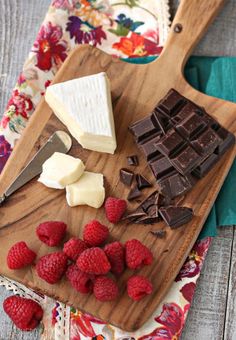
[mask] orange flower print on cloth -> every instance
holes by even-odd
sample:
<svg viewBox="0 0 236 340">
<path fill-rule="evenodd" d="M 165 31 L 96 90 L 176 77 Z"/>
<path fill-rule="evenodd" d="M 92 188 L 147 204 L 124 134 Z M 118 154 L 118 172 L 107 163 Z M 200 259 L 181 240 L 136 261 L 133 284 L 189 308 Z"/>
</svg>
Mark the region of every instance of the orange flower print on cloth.
<svg viewBox="0 0 236 340">
<path fill-rule="evenodd" d="M 156 55 L 160 53 L 162 48 L 158 46 L 153 42 L 134 32 L 132 32 L 130 36 L 120 38 L 120 41 L 112 45 L 113 48 L 118 50 L 124 53 L 126 56 L 131 57 L 141 57 L 149 55 Z"/>
<path fill-rule="evenodd" d="M 49 71 L 52 67 L 53 63 L 58 66 L 64 61 L 67 56 L 66 50 L 67 48 L 67 42 L 61 39 L 63 34 L 61 26 L 56 26 L 49 22 L 42 26 L 40 30 L 37 38 L 34 44 L 33 50 L 36 54 L 37 58 L 37 62 L 36 66 L 40 69 L 45 71 Z"/>
</svg>

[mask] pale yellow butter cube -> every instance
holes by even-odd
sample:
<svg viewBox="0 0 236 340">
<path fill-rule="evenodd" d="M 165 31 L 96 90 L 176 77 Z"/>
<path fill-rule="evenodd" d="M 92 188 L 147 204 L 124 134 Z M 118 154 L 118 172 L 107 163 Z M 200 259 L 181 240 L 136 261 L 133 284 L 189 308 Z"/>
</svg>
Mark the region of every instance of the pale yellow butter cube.
<svg viewBox="0 0 236 340">
<path fill-rule="evenodd" d="M 78 180 L 83 173 L 85 168 L 84 164 L 79 158 L 75 158 L 69 155 L 57 152 L 55 152 L 51 157 L 46 160 L 42 166 L 43 170 L 38 180 L 38 181 L 42 183 L 46 186 L 51 188 L 60 189 L 64 189 L 67 185 L 72 183 Z"/>
<path fill-rule="evenodd" d="M 94 173 L 85 171 L 78 181 L 72 184 L 66 186 L 66 197 L 68 205 L 72 207 L 80 205 L 86 205 L 90 206 L 94 208 L 100 208 L 104 202 L 105 196 L 105 190 L 103 180 L 103 175 L 98 173 Z"/>
</svg>

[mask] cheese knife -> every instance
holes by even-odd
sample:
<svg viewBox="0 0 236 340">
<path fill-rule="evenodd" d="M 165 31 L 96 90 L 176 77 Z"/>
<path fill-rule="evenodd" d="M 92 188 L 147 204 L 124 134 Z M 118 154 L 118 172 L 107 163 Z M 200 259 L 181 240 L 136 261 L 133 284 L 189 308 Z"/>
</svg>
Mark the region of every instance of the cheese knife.
<svg viewBox="0 0 236 340">
<path fill-rule="evenodd" d="M 72 141 L 70 136 L 66 132 L 62 131 L 56 131 L 39 150 L 32 159 L 20 173 L 7 189 L 5 193 L 0 197 L 0 204 L 2 204 L 7 198 L 24 185 L 42 172 L 42 166 L 45 161 L 55 152 L 67 153 L 70 149 L 72 145 Z"/>
</svg>

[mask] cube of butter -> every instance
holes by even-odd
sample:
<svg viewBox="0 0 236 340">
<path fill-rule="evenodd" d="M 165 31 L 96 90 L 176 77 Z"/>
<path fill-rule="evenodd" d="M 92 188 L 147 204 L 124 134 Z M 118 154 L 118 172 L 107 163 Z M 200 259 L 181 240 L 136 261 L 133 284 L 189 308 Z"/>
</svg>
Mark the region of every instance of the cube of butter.
<svg viewBox="0 0 236 340">
<path fill-rule="evenodd" d="M 38 181 L 42 183 L 46 186 L 52 188 L 59 189 L 63 189 L 69 184 L 73 183 L 79 179 L 84 172 L 85 167 L 83 162 L 79 158 L 75 158 L 69 155 L 57 152 L 55 152 L 51 157 L 46 160 L 42 166 L 43 170 L 38 180 Z"/>
<path fill-rule="evenodd" d="M 86 205 L 90 206 L 94 208 L 100 208 L 104 202 L 105 196 L 105 190 L 103 180 L 103 175 L 99 173 L 94 173 L 85 171 L 78 181 L 72 184 L 66 186 L 66 197 L 68 205 L 72 207 L 80 205 Z"/>
</svg>

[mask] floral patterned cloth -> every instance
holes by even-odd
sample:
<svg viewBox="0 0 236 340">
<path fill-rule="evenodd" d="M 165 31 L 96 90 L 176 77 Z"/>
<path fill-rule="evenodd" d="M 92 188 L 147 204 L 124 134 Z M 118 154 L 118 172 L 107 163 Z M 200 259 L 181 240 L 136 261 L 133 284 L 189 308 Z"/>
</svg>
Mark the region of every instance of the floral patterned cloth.
<svg viewBox="0 0 236 340">
<path fill-rule="evenodd" d="M 45 90 L 62 64 L 71 49 L 78 44 L 90 44 L 99 48 L 116 57 L 131 59 L 135 57 L 155 56 L 160 53 L 167 36 L 169 19 L 168 8 L 166 0 L 72 0 L 53 0 L 26 62 L 11 96 L 1 122 L 0 151 L 0 172 L 10 155 L 16 141 L 20 136 L 35 108 L 44 94 Z M 139 330 L 131 334 L 98 320 L 92 316 L 71 308 L 69 324 L 66 334 L 71 336 L 62 336 L 63 339 L 69 338 L 73 340 L 86 339 L 153 339 L 157 340 L 166 339 L 177 340 L 181 334 L 204 259 L 210 243 L 210 237 L 197 242 L 185 263 L 167 295 L 148 322 Z M 51 324 L 45 323 L 45 333 L 52 334 L 51 329 L 47 333 L 47 328 L 53 328 L 58 321 L 58 304 L 52 310 L 52 317 Z"/>
</svg>

